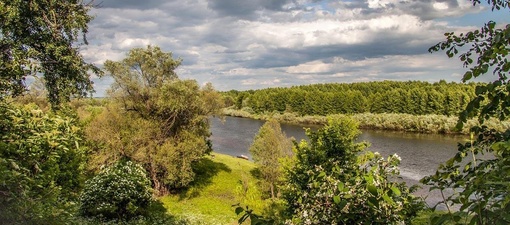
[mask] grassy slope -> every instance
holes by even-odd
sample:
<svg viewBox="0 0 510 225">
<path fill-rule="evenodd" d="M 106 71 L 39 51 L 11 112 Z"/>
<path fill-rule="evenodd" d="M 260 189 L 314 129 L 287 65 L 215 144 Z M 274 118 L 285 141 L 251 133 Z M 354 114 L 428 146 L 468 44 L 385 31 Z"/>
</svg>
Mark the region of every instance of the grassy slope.
<svg viewBox="0 0 510 225">
<path fill-rule="evenodd" d="M 241 203 L 244 205 L 248 205 L 258 213 L 262 212 L 264 201 L 261 201 L 260 192 L 256 187 L 257 178 L 253 177 L 251 171 L 255 168 L 255 164 L 252 162 L 223 154 L 213 153 L 214 157 L 208 156 L 198 164 L 196 168 L 197 178 L 193 185 L 187 189 L 161 198 L 160 200 L 171 215 L 179 219 L 184 219 L 189 224 L 205 224 L 209 225 L 220 224 L 237 224 L 238 218 L 234 212 L 233 204 Z M 442 212 L 421 212 L 418 217 L 413 221 L 413 225 L 429 224 L 429 218 Z M 243 193 L 244 187 L 248 187 L 249 191 Z M 249 185 L 243 186 L 243 182 Z"/>
<path fill-rule="evenodd" d="M 187 189 L 160 199 L 171 214 L 188 220 L 190 224 L 236 224 L 237 218 L 234 212 L 233 204 L 246 201 L 246 194 L 242 194 L 244 189 L 242 183 L 250 184 L 248 189 L 256 189 L 255 184 L 258 180 L 252 176 L 250 172 L 256 167 L 252 162 L 223 154 L 213 153 L 214 157 L 208 156 L 198 164 L 196 168 L 197 178 L 191 187 Z M 250 190 L 249 193 L 261 193 L 257 190 Z M 260 198 L 253 199 L 262 204 Z"/>
</svg>

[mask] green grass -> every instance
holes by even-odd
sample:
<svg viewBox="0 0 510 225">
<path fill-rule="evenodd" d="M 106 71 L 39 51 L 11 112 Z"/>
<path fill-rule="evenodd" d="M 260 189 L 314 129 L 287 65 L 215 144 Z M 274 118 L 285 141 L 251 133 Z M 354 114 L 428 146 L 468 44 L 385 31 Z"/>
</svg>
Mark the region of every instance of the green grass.
<svg viewBox="0 0 510 225">
<path fill-rule="evenodd" d="M 256 184 L 258 180 L 252 176 L 252 171 L 255 167 L 254 163 L 243 159 L 217 153 L 213 153 L 213 156 L 207 156 L 195 165 L 196 179 L 190 187 L 184 190 L 165 196 L 160 199 L 170 214 L 186 220 L 191 224 L 237 224 L 238 217 L 234 212 L 233 204 L 241 203 L 248 205 L 256 210 L 262 210 L 264 206 L 260 192 Z"/>
<path fill-rule="evenodd" d="M 262 213 L 266 204 L 262 199 L 260 190 L 257 187 L 258 180 L 253 176 L 255 167 L 254 163 L 249 161 L 231 156 L 215 153 L 213 153 L 214 157 L 208 156 L 195 165 L 196 179 L 189 188 L 163 197 L 158 200 L 163 203 L 163 207 L 167 209 L 168 214 L 175 218 L 176 221 L 183 221 L 183 224 L 200 224 L 215 225 L 213 224 L 229 225 L 237 224 L 238 217 L 234 212 L 233 204 L 241 203 L 243 206 L 247 205 L 254 209 L 256 213 Z M 417 218 L 413 219 L 412 225 L 430 224 L 430 217 L 439 215 L 445 212 L 440 212 L 422 211 Z"/>
</svg>

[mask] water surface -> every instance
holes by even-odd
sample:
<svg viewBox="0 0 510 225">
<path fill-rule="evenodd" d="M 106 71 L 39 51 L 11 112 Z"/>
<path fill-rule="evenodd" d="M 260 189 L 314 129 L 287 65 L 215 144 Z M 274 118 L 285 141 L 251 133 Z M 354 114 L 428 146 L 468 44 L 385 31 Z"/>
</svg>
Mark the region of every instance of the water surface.
<svg viewBox="0 0 510 225">
<path fill-rule="evenodd" d="M 402 159 L 400 167 L 402 176 L 404 181 L 410 184 L 418 184 L 420 179 L 425 176 L 433 174 L 436 170 L 439 164 L 454 156 L 457 150 L 457 143 L 466 141 L 464 136 L 452 136 L 432 134 L 422 134 L 398 132 L 362 130 L 361 134 L 358 141 L 366 141 L 370 143 L 369 150 L 381 153 L 381 155 L 386 156 L 397 153 Z M 236 156 L 241 155 L 245 155 L 252 159 L 248 149 L 260 127 L 265 123 L 263 121 L 245 118 L 230 117 L 226 117 L 223 121 L 218 118 L 211 118 L 211 127 L 213 148 L 215 152 Z M 296 140 L 307 139 L 304 130 L 304 126 L 282 124 L 282 130 L 290 137 L 294 137 Z M 416 194 L 423 196 L 430 195 L 427 201 L 430 204 L 437 202 L 439 197 L 437 193 L 428 193 L 427 190 L 423 189 Z"/>
</svg>

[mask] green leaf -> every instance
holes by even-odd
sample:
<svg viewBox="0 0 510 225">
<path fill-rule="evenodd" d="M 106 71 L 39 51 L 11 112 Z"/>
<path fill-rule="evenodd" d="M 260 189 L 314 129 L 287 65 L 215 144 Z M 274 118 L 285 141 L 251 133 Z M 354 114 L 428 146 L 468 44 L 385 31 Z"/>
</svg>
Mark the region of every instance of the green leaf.
<svg viewBox="0 0 510 225">
<path fill-rule="evenodd" d="M 367 185 L 367 189 L 372 195 L 377 196 L 378 196 L 378 192 L 376 186 L 374 185 Z"/>
<path fill-rule="evenodd" d="M 397 196 L 400 196 L 401 195 L 401 191 L 396 187 L 391 187 L 392 192 Z"/>
<path fill-rule="evenodd" d="M 338 186 L 338 190 L 341 192 L 344 192 L 344 188 L 345 186 L 343 182 L 339 182 L 337 188 Z"/>
<path fill-rule="evenodd" d="M 389 195 L 385 194 L 382 196 L 385 201 L 390 204 L 394 204 L 394 203 L 393 199 L 388 196 Z"/>
<path fill-rule="evenodd" d="M 235 210 L 236 215 L 238 215 L 243 212 L 244 212 L 244 208 L 243 208 L 239 206 L 239 208 L 238 206 Z"/>
<path fill-rule="evenodd" d="M 342 200 L 338 205 L 338 208 L 341 210 L 346 206 L 348 202 L 346 200 Z"/>
<path fill-rule="evenodd" d="M 372 197 L 368 197 L 368 203 L 373 205 L 377 207 L 379 206 L 379 202 L 376 198 Z"/>
<path fill-rule="evenodd" d="M 333 197 L 333 200 L 335 204 L 339 204 L 341 200 L 340 198 L 341 197 L 337 195 Z"/>
<path fill-rule="evenodd" d="M 463 82 L 465 82 L 471 79 L 473 74 L 472 73 L 471 71 L 467 71 L 464 75 L 462 79 Z M 469 62 L 469 59 L 468 60 Z"/>
</svg>

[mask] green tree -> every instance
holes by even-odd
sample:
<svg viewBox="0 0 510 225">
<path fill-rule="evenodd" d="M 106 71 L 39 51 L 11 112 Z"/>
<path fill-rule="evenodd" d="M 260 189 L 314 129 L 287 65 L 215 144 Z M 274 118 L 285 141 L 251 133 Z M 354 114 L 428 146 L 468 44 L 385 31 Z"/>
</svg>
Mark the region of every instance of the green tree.
<svg viewBox="0 0 510 225">
<path fill-rule="evenodd" d="M 415 215 L 421 204 L 410 194 L 411 190 L 404 184 L 393 181 L 399 173 L 398 167 L 400 160 L 399 156 L 394 155 L 384 159 L 380 154 L 364 151 L 367 143 L 357 143 L 356 140 L 360 132 L 357 128 L 357 123 L 346 117 L 330 117 L 326 126 L 314 132 L 309 130 L 307 132 L 310 142 L 303 141 L 295 145 L 296 151 L 295 162 L 289 167 L 285 169 L 286 177 L 283 193 L 288 205 L 288 214 L 292 219 L 293 223 L 305 224 L 395 224 L 402 221 L 409 222 Z"/>
<path fill-rule="evenodd" d="M 208 117 L 218 112 L 222 105 L 219 96 L 210 84 L 201 89 L 195 80 L 179 80 L 174 71 L 181 61 L 173 59 L 171 53 L 165 53 L 158 47 L 149 46 L 145 48 L 132 49 L 124 60 L 118 62 L 110 61 L 105 62 L 105 70 L 114 78 L 114 82 L 109 93 L 114 103 L 93 121 L 89 125 L 87 129 L 88 137 L 99 144 L 94 155 L 95 165 L 110 164 L 121 158 L 127 158 L 143 165 L 147 171 L 156 191 L 160 194 L 166 194 L 170 188 L 186 187 L 195 177 L 192 168 L 193 164 L 205 154 L 211 151 L 209 124 Z"/>
<path fill-rule="evenodd" d="M 0 209 L 0 222 L 8 224 L 55 224 L 64 223 L 73 209 L 72 205 L 77 202 L 76 195 L 82 183 L 82 176 L 85 160 L 85 150 L 81 130 L 75 118 L 51 113 L 43 113 L 37 106 L 31 105 L 20 107 L 0 102 Z"/>
<path fill-rule="evenodd" d="M 269 189 L 272 199 L 276 199 L 275 188 L 281 179 L 282 171 L 282 159 L 292 155 L 292 144 L 290 140 L 281 129 L 280 123 L 274 119 L 270 119 L 260 128 L 253 141 L 249 149 L 264 181 L 269 185 Z"/>
<path fill-rule="evenodd" d="M 477 117 L 482 125 L 470 128 L 473 134 L 471 142 L 459 146 L 458 153 L 452 158 L 439 167 L 435 174 L 423 179 L 422 182 L 432 186 L 431 189 L 438 189 L 442 192 L 452 188 L 456 190 L 455 194 L 445 197 L 441 204 L 447 205 L 448 213 L 432 219 L 433 224 L 442 224 L 446 221 L 453 221 L 459 224 L 509 224 L 510 198 L 510 175 L 509 171 L 510 161 L 510 129 L 503 132 L 488 129 L 483 123 L 488 118 L 495 117 L 506 121 L 510 112 L 510 84 L 508 80 L 508 73 L 510 69 L 510 63 L 508 56 L 510 45 L 510 25 L 498 27 L 494 21 L 489 21 L 480 29 L 457 35 L 452 32 L 446 34 L 446 40 L 430 48 L 430 52 L 445 50 L 448 57 L 452 57 L 467 49 L 464 53 L 460 53 L 459 58 L 468 69 L 461 81 L 466 82 L 490 72 L 498 78 L 493 82 L 478 84 L 475 92 L 476 96 L 468 104 L 459 117 L 458 128 L 462 127 L 469 117 Z M 493 10 L 509 10 L 508 1 L 488 0 L 487 3 L 492 6 Z M 460 210 L 456 211 L 450 208 L 455 204 L 460 205 Z M 478 0 L 472 0 L 474 5 L 482 3 Z M 479 155 L 490 155 L 483 157 Z"/>
<path fill-rule="evenodd" d="M 83 96 L 93 90 L 88 74 L 89 70 L 99 74 L 99 69 L 91 64 L 85 62 L 79 51 L 79 41 L 87 42 L 85 36 L 88 30 L 87 23 L 91 21 L 92 17 L 86 13 L 93 7 L 92 2 L 85 4 L 77 0 L 50 0 L 32 1 L 9 0 L 0 2 L 0 42 L 0 98 L 19 95 L 25 91 L 25 81 L 27 76 L 34 76 L 39 73 L 43 76 L 46 82 L 47 95 L 50 103 L 56 108 L 60 103 L 69 100 L 71 96 Z"/>
</svg>

